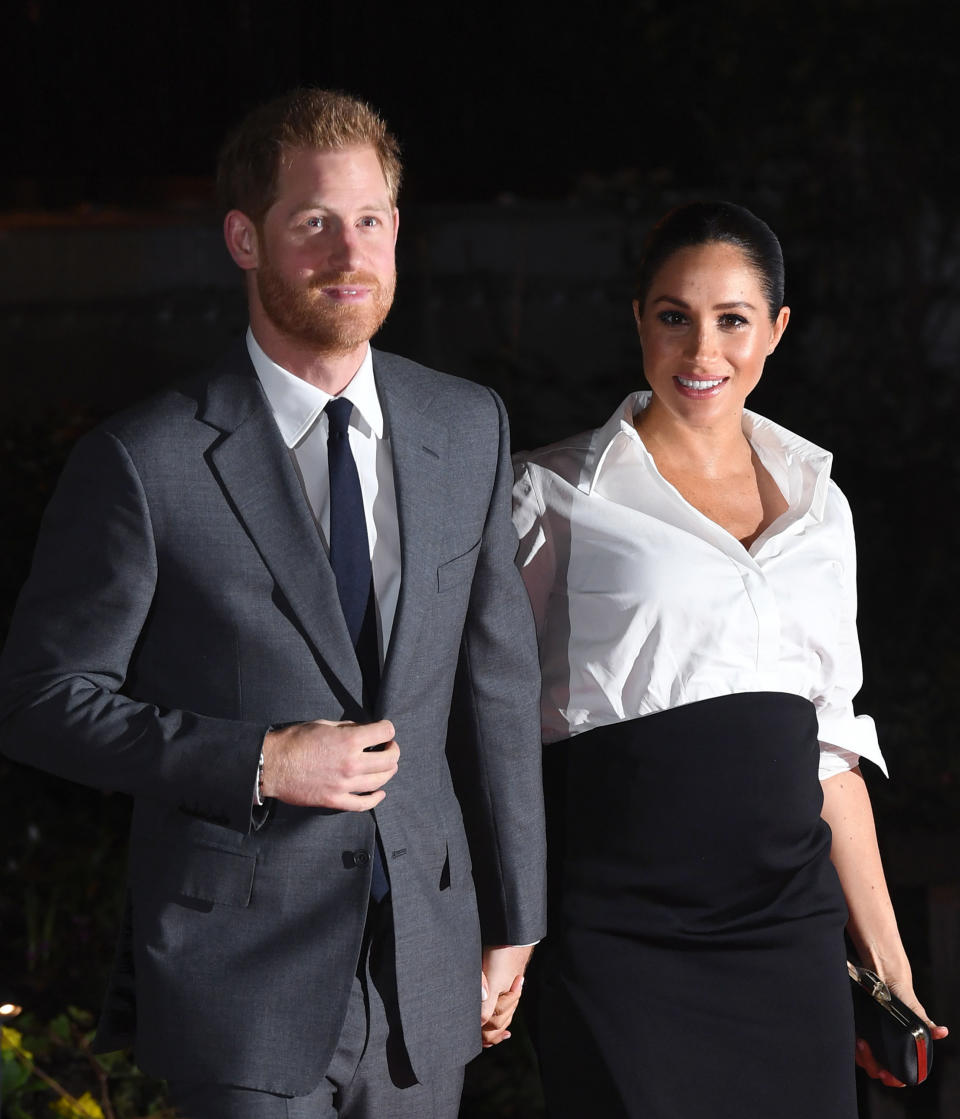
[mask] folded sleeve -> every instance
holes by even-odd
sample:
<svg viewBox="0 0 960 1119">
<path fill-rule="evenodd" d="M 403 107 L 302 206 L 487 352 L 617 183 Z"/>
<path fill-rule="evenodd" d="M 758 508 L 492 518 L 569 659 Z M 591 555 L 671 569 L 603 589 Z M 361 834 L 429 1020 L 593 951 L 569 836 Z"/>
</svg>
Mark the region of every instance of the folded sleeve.
<svg viewBox="0 0 960 1119">
<path fill-rule="evenodd" d="M 836 647 L 820 651 L 826 674 L 826 685 L 822 694 L 816 701 L 821 749 L 820 778 L 824 779 L 853 768 L 862 756 L 874 763 L 887 775 L 887 767 L 880 748 L 874 721 L 869 715 L 855 715 L 852 701 L 862 685 L 862 664 L 857 630 L 856 551 L 853 523 L 848 503 L 839 489 L 831 483 L 830 502 L 841 521 L 842 539 L 842 599 Z"/>
</svg>

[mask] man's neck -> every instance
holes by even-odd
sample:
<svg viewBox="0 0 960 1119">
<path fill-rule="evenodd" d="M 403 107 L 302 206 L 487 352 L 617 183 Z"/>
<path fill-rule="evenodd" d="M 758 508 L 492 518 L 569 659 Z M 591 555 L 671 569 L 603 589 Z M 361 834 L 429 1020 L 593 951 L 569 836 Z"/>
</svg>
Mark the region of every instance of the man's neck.
<svg viewBox="0 0 960 1119">
<path fill-rule="evenodd" d="M 360 367 L 366 354 L 368 342 L 364 342 L 349 351 L 319 352 L 308 344 L 292 338 L 276 329 L 265 316 L 251 315 L 251 328 L 258 345 L 271 360 L 285 370 L 333 396 L 338 395 L 350 382 Z"/>
</svg>

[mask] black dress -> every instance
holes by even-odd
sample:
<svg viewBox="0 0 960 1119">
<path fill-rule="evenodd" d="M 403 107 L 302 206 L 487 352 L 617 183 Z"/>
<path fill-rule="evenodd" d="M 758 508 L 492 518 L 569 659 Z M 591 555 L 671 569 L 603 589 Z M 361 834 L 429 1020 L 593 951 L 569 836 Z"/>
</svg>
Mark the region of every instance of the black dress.
<svg viewBox="0 0 960 1119">
<path fill-rule="evenodd" d="M 830 830 L 821 818 L 816 709 L 798 696 L 765 692 L 722 697 L 588 731 L 564 743 L 545 747 L 551 838 L 552 925 L 537 959 L 534 1027 L 550 1116 L 649 1119 L 855 1119 L 854 1034 L 843 934 L 847 913 L 836 872 L 829 860 Z"/>
</svg>

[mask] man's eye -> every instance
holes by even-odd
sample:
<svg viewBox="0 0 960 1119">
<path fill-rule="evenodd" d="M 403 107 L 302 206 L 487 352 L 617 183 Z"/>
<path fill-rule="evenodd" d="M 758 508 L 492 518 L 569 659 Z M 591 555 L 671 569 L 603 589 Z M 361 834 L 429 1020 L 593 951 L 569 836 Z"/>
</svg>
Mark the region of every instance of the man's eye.
<svg viewBox="0 0 960 1119">
<path fill-rule="evenodd" d="M 368 216 L 361 219 L 361 225 L 368 227 L 375 227 L 380 224 L 378 219 L 372 216 Z"/>
<path fill-rule="evenodd" d="M 309 227 L 316 228 L 322 228 L 323 218 L 315 216 L 307 219 L 306 223 Z"/>
</svg>

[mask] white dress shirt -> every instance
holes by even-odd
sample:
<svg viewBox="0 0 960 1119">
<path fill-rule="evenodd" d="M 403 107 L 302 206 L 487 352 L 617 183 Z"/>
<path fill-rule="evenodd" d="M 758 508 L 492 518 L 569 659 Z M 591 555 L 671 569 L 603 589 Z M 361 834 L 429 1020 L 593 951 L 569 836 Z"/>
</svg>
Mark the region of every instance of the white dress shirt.
<svg viewBox="0 0 960 1119">
<path fill-rule="evenodd" d="M 789 505 L 749 548 L 691 505 L 663 478 L 635 429 L 632 418 L 648 404 L 650 393 L 631 394 L 603 427 L 518 458 L 513 513 L 521 542 L 518 558 L 537 621 L 543 675 L 542 733 L 548 743 L 600 726 L 723 695 L 759 691 L 781 691 L 809 698 L 817 710 L 821 748 L 820 779 L 848 770 L 863 755 L 886 771 L 872 719 L 854 715 L 852 701 L 863 680 L 856 628 L 855 544 L 849 506 L 830 476 L 831 454 L 756 414 L 744 412 L 744 432 Z"/>
<path fill-rule="evenodd" d="M 381 666 L 388 647 L 398 601 L 401 579 L 400 539 L 390 438 L 375 385 L 371 351 L 368 345 L 362 364 L 340 396 L 349 399 L 353 406 L 348 435 L 360 482 L 367 528 L 378 621 L 378 636 Z M 284 441 L 289 450 L 326 549 L 329 553 L 329 479 L 327 449 L 328 424 L 324 408 L 332 396 L 279 366 L 263 352 L 249 328 L 246 337 L 247 349 Z"/>
</svg>

